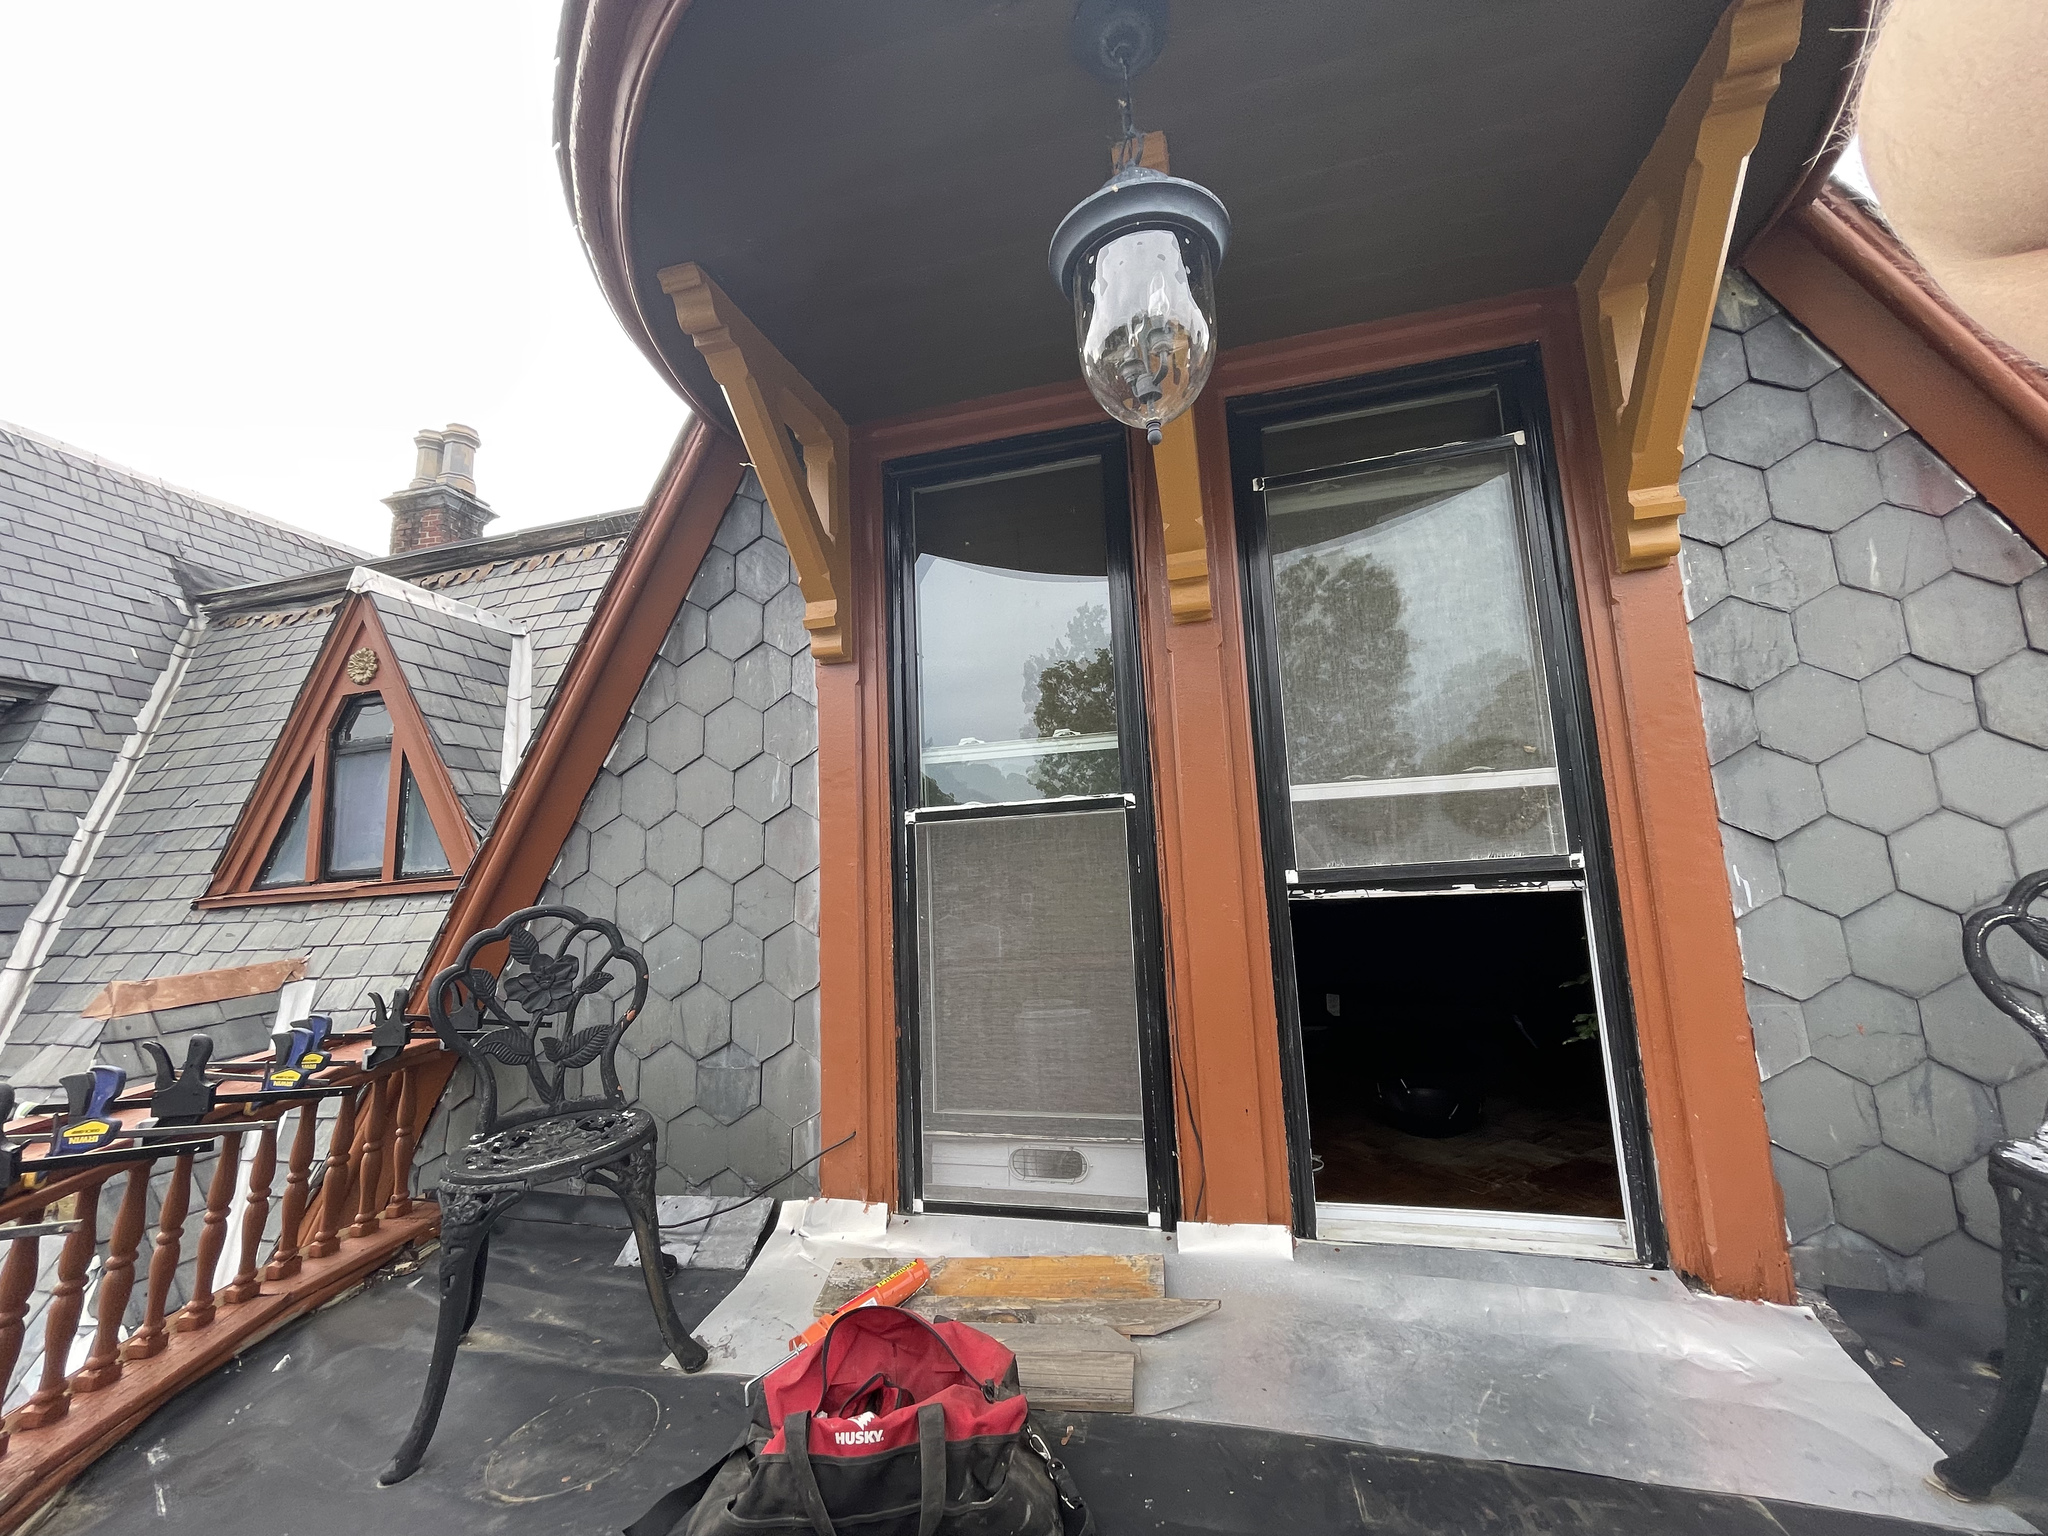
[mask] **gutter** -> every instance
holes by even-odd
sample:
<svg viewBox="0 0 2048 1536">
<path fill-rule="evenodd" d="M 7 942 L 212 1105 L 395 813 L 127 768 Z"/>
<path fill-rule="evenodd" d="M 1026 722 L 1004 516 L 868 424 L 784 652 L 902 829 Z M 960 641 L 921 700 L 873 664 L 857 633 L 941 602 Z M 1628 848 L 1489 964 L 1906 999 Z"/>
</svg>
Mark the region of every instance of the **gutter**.
<svg viewBox="0 0 2048 1536">
<path fill-rule="evenodd" d="M 189 620 L 173 643 L 170 655 L 86 814 L 82 817 L 56 874 L 27 919 L 0 974 L 0 1049 L 10 1043 L 34 980 L 53 947 L 72 900 L 86 876 L 178 688 L 208 622 L 204 610 L 177 603 Z"/>
</svg>

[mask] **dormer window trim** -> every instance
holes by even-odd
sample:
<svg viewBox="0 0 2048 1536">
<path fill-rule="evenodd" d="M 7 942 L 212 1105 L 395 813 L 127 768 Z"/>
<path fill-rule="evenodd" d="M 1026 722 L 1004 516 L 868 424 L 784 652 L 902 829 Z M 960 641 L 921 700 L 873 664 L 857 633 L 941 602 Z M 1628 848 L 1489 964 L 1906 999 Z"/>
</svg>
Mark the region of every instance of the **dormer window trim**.
<svg viewBox="0 0 2048 1536">
<path fill-rule="evenodd" d="M 213 883 L 195 905 L 203 908 L 307 902 L 453 891 L 476 852 L 477 839 L 370 599 L 358 591 L 344 604 L 217 864 Z M 375 869 L 337 844 L 337 834 L 360 852 L 372 827 L 379 853 Z M 367 759 L 379 762 L 380 803 L 360 770 L 344 766 Z M 439 859 L 422 852 L 427 838 L 438 844 Z"/>
</svg>

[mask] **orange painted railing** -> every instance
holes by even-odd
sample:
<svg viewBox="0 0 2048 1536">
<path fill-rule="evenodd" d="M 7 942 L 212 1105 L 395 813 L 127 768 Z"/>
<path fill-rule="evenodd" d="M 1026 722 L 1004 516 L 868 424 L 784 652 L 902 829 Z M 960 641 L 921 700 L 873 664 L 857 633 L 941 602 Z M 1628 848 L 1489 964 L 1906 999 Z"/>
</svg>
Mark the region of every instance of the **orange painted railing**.
<svg viewBox="0 0 2048 1536">
<path fill-rule="evenodd" d="M 339 1094 L 223 1108 L 191 1130 L 212 1148 L 137 1146 L 132 1159 L 38 1177 L 33 1154 L 0 1202 L 0 1389 L 14 1382 L 39 1300 L 41 1366 L 33 1390 L 0 1420 L 0 1534 L 17 1530 L 80 1472 L 170 1398 L 270 1333 L 360 1282 L 400 1250 L 438 1231 L 438 1206 L 410 1195 L 413 1151 L 455 1061 L 435 1043 L 414 1041 L 397 1059 L 365 1074 L 357 1064 L 368 1046 L 343 1046 L 319 1086 Z M 181 1268 L 190 1262 L 188 1300 L 170 1310 Z M 196 1164 L 210 1155 L 213 1167 L 195 1201 Z M 8 1224 L 45 1225 L 45 1235 L 8 1236 Z M 99 1217 L 109 1191 L 119 1192 L 103 1235 Z M 8 1128 L 18 1138 L 47 1122 L 22 1119 Z M 55 1246 L 54 1275 L 45 1274 L 46 1243 Z M 49 1236 L 47 1223 L 75 1221 L 68 1231 Z M 233 1272 L 221 1272 L 233 1232 Z M 118 1116 L 132 1124 L 147 1112 L 131 1109 Z M 199 1228 L 187 1257 L 195 1202 Z"/>
</svg>

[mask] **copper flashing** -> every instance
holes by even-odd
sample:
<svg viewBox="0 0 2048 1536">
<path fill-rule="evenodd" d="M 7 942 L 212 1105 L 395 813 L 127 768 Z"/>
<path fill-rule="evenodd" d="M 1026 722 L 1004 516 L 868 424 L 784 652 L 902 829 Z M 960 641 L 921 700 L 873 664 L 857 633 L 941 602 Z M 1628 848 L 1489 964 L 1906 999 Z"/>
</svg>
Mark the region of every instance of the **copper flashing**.
<svg viewBox="0 0 2048 1536">
<path fill-rule="evenodd" d="M 309 959 L 303 957 L 143 980 L 109 982 L 81 1011 L 82 1018 L 115 1018 L 264 994 L 305 976 Z"/>
</svg>

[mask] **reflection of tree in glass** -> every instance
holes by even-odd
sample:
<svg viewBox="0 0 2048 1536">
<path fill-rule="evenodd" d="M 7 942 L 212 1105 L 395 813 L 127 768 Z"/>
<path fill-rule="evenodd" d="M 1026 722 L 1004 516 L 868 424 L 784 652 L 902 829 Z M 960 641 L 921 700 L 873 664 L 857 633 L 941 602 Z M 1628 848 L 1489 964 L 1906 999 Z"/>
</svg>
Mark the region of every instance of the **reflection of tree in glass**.
<svg viewBox="0 0 2048 1536">
<path fill-rule="evenodd" d="M 1483 769 L 1497 771 L 1549 766 L 1555 756 L 1549 749 L 1537 679 L 1527 659 L 1496 651 L 1449 669 L 1441 695 L 1448 707 L 1471 710 L 1458 736 L 1433 754 L 1425 772 L 1447 775 Z M 1486 837 L 1502 837 L 1526 830 L 1543 818 L 1552 795 L 1544 788 L 1452 794 L 1442 798 L 1445 814 L 1469 831 Z"/>
<path fill-rule="evenodd" d="M 1361 552 L 1304 553 L 1275 562 L 1276 613 L 1290 776 L 1295 783 L 1331 782 L 1350 777 L 1393 777 L 1413 772 L 1414 742 L 1401 723 L 1412 668 L 1400 587 L 1393 573 L 1375 557 Z"/>
<path fill-rule="evenodd" d="M 1026 661 L 1022 695 L 1040 739 L 1110 733 L 1116 731 L 1114 678 L 1106 607 L 1086 603 L 1070 617 L 1065 634 L 1045 652 Z M 1109 750 L 1069 753 L 1037 759 L 1028 771 L 1029 780 L 1046 796 L 1116 793 L 1122 786 L 1117 752 Z"/>
</svg>

